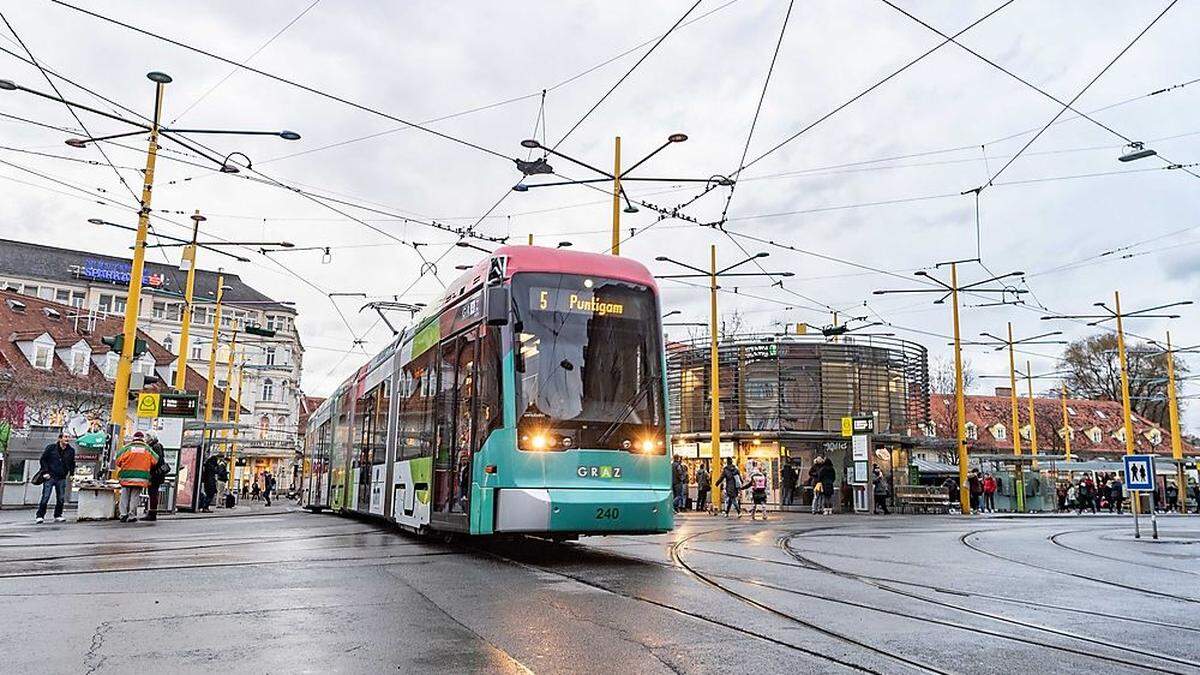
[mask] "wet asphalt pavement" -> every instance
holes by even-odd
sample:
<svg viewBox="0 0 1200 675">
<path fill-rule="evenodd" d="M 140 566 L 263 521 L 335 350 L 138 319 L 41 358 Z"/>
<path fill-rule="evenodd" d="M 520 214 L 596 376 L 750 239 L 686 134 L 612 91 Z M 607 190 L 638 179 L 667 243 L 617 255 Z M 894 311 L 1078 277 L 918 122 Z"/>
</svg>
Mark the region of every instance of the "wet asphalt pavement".
<svg viewBox="0 0 1200 675">
<path fill-rule="evenodd" d="M 1130 517 L 813 516 L 788 513 L 765 522 L 684 515 L 670 536 L 592 538 L 561 546 L 532 540 L 443 543 L 411 536 L 371 522 L 258 507 L 231 517 L 161 519 L 158 523 L 32 524 L 29 511 L 0 512 L 0 671 L 28 673 L 228 672 L 247 673 L 360 672 L 423 672 L 652 673 L 661 672 L 830 673 L 1200 672 L 1200 517 L 1160 517 L 1160 540 L 1133 540 Z"/>
</svg>

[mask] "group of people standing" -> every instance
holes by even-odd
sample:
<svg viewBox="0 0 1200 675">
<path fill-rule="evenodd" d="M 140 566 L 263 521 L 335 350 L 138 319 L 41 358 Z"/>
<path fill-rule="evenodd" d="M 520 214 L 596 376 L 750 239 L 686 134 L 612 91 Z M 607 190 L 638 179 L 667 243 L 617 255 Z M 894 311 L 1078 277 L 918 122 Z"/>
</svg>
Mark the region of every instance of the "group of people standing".
<svg viewBox="0 0 1200 675">
<path fill-rule="evenodd" d="M 752 519 L 760 514 L 766 519 L 766 505 L 770 483 L 765 462 L 749 460 L 745 476 L 731 458 L 726 458 L 717 479 L 723 498 L 716 511 L 728 517 L 730 512 L 742 515 L 743 494 L 749 493 Z M 833 514 L 837 471 L 834 463 L 825 456 L 818 454 L 808 472 L 806 484 L 813 490 L 811 514 Z M 674 509 L 677 513 L 688 508 L 687 490 L 690 482 L 688 468 L 677 456 L 671 465 Z M 792 505 L 799 490 L 800 474 L 792 463 L 784 463 L 780 470 L 780 488 L 779 501 L 781 506 Z M 706 464 L 701 464 L 695 471 L 696 495 L 694 510 L 705 511 L 709 508 L 713 477 Z M 877 508 L 888 514 L 886 502 L 890 486 L 883 472 L 876 465 L 875 488 Z"/>
<path fill-rule="evenodd" d="M 968 487 L 970 502 L 970 509 L 972 513 L 996 513 L 995 495 L 1002 490 L 1002 478 L 989 472 L 982 472 L 978 469 L 971 469 L 968 475 Z"/>
<path fill-rule="evenodd" d="M 199 511 L 205 513 L 212 513 L 212 507 L 220 497 L 225 499 L 224 508 L 234 508 L 236 504 L 236 497 L 233 490 L 227 489 L 229 478 L 226 458 L 220 455 L 212 455 L 204 461 L 201 470 L 201 489 Z M 268 471 L 263 471 L 260 485 L 258 475 L 253 478 L 252 485 L 243 488 L 243 497 L 257 500 L 261 497 L 267 506 L 272 506 L 272 498 L 276 493 L 276 477 Z"/>
<path fill-rule="evenodd" d="M 136 522 L 142 493 L 148 490 L 148 502 L 144 520 L 155 521 L 157 517 L 159 490 L 172 471 L 166 460 L 163 447 L 154 435 L 138 431 L 132 435 L 131 442 L 119 449 L 112 461 L 113 478 L 119 482 L 118 514 L 121 522 Z M 38 478 L 43 489 L 34 521 L 39 524 L 44 522 L 52 491 L 55 497 L 54 516 L 55 522 L 65 522 L 63 511 L 69 488 L 68 482 L 75 470 L 75 452 L 66 433 L 60 433 L 55 442 L 46 446 L 40 458 Z"/>
</svg>

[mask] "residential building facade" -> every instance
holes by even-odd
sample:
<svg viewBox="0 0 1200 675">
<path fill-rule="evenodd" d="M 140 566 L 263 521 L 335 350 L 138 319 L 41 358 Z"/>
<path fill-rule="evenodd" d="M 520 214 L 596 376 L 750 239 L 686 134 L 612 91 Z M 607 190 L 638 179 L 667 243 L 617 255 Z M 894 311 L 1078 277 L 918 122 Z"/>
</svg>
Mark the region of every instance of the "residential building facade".
<svg viewBox="0 0 1200 675">
<path fill-rule="evenodd" d="M 269 297 L 246 284 L 238 275 L 224 272 L 219 347 L 211 352 L 219 272 L 199 268 L 195 274 L 192 317 L 187 358 L 189 366 L 207 375 L 210 356 L 215 358 L 214 383 L 220 388 L 230 387 L 246 409 L 239 421 L 252 423 L 253 429 L 239 434 L 239 457 L 257 459 L 259 468 L 265 466 L 277 470 L 283 486 L 300 447 L 299 418 L 301 394 L 299 384 L 304 351 L 295 325 L 296 311 L 290 304 Z M 84 321 L 103 321 L 124 316 L 131 262 L 127 259 L 0 238 L 0 289 L 73 307 Z M 143 271 L 143 293 L 139 310 L 138 327 L 171 353 L 178 357 L 187 273 L 176 266 L 152 260 L 156 253 L 149 251 Z M 238 348 L 230 367 L 229 340 L 233 333 L 253 324 L 276 332 L 269 338 L 238 333 Z M 174 383 L 174 367 L 166 374 L 168 383 Z M 218 413 L 223 400 L 213 403 Z M 112 335 L 122 332 L 119 323 Z"/>
</svg>

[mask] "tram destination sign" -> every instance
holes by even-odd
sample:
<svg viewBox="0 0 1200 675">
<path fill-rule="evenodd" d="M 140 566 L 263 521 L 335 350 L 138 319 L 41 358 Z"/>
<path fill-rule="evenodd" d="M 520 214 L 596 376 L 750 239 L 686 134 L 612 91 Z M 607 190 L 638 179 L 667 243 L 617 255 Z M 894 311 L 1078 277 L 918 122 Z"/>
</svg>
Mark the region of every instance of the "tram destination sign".
<svg viewBox="0 0 1200 675">
<path fill-rule="evenodd" d="M 530 290 L 530 305 L 537 310 L 544 311 L 582 314 L 626 318 L 625 303 L 606 300 L 592 291 L 542 287 L 535 287 Z"/>
</svg>

